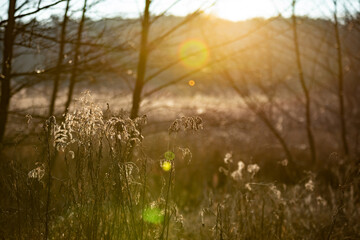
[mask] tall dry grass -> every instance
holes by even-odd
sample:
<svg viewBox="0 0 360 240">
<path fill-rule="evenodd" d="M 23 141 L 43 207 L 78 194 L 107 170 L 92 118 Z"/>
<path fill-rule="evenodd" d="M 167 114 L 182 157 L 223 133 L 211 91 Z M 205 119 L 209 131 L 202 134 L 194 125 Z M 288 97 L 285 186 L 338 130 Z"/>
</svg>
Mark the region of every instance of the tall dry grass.
<svg viewBox="0 0 360 240">
<path fill-rule="evenodd" d="M 35 154 L 26 156 L 31 164 L 26 166 L 17 146 L 12 154 L 2 154 L 2 171 L 0 184 L 1 198 L 0 236 L 4 239 L 185 239 L 358 239 L 360 226 L 358 220 L 360 216 L 359 196 L 359 167 L 353 159 L 343 159 L 337 155 L 330 155 L 337 164 L 330 169 L 332 179 L 336 184 L 329 184 L 321 178 L 321 173 L 304 172 L 296 183 L 287 184 L 274 181 L 267 181 L 259 177 L 264 170 L 250 159 L 242 159 L 230 153 L 226 154 L 216 174 L 224 178 L 222 186 L 199 186 L 202 182 L 194 181 L 185 186 L 182 179 L 196 179 L 196 176 L 184 175 L 185 170 L 199 176 L 203 170 L 190 162 L 193 153 L 187 148 L 179 145 L 179 135 L 184 134 L 195 133 L 203 128 L 202 118 L 196 117 L 182 117 L 173 122 L 164 136 L 167 146 L 160 146 L 162 154 L 151 158 L 147 146 L 143 145 L 143 129 L 147 121 L 146 115 L 132 120 L 124 114 L 113 114 L 109 107 L 105 112 L 93 101 L 91 95 L 87 92 L 82 95 L 74 111 L 69 113 L 60 121 L 52 117 L 46 121 L 42 132 L 33 143 Z M 278 163 L 284 173 L 289 173 L 288 161 L 284 159 Z M 201 196 L 190 207 L 192 196 Z M 182 165 L 181 174 L 176 176 L 178 164 Z"/>
</svg>

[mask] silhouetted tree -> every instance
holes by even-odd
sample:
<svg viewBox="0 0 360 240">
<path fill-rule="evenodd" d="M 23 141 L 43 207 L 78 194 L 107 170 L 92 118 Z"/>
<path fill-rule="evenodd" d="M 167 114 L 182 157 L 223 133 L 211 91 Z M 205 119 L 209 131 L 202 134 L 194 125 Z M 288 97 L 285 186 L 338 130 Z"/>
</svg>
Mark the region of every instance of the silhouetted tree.
<svg viewBox="0 0 360 240">
<path fill-rule="evenodd" d="M 11 94 L 10 82 L 11 78 L 11 74 L 13 55 L 13 50 L 15 34 L 14 32 L 15 24 L 16 0 L 10 0 L 8 10 L 8 19 L 7 23 L 5 27 L 4 39 L 3 60 L 2 65 L 1 88 L 0 111 L 0 143 L 2 142 L 4 137 L 8 115 L 8 111 L 10 102 Z"/>
<path fill-rule="evenodd" d="M 306 130 L 310 149 L 311 157 L 313 163 L 316 163 L 316 148 L 312 129 L 311 116 L 311 103 L 309 90 L 307 86 L 305 81 L 303 68 L 301 60 L 300 53 L 298 38 L 297 25 L 297 18 L 295 14 L 295 12 L 296 0 L 293 0 L 292 5 L 292 13 L 293 35 L 294 43 L 296 58 L 296 62 L 298 70 L 299 78 L 300 83 L 302 88 L 305 99 L 305 110 L 306 126 Z"/>
<path fill-rule="evenodd" d="M 56 5 L 64 0 L 57 1 L 47 5 L 41 6 L 41 1 L 39 1 L 36 9 L 30 10 L 27 12 L 16 15 L 16 12 L 20 12 L 29 2 L 27 1 L 23 2 L 20 6 L 16 6 L 16 0 L 10 0 L 8 7 L 8 18 L 0 22 L 0 26 L 5 23 L 5 28 L 3 42 L 3 57 L 2 64 L 1 85 L 0 112 L 0 143 L 3 143 L 8 118 L 10 102 L 11 98 L 15 92 L 17 92 L 19 87 L 13 91 L 11 84 L 11 79 L 17 75 L 12 73 L 13 60 L 14 56 L 13 54 L 16 36 L 25 30 L 22 28 L 16 29 L 16 20 L 24 18 L 32 15 Z M 26 24 L 23 24 L 23 27 L 26 27 Z"/>
<path fill-rule="evenodd" d="M 175 1 L 169 8 L 162 13 L 150 20 L 150 6 L 152 2 L 151 0 L 145 0 L 145 6 L 142 18 L 142 24 L 140 46 L 138 62 L 137 69 L 137 73 L 135 85 L 132 96 L 132 106 L 130 115 L 132 119 L 138 116 L 140 106 L 142 99 L 142 91 L 145 85 L 150 79 L 146 78 L 146 71 L 147 63 L 150 52 L 154 50 L 163 41 L 167 38 L 182 26 L 186 24 L 202 13 L 199 8 L 191 14 L 190 14 L 182 21 L 178 24 L 166 31 L 161 35 L 150 42 L 148 42 L 150 26 L 157 20 L 161 17 L 164 16 L 167 11 L 177 3 L 179 2 L 179 0 Z"/>
<path fill-rule="evenodd" d="M 77 77 L 78 71 L 79 60 L 80 48 L 82 39 L 82 35 L 85 21 L 85 17 L 87 6 L 87 0 L 84 0 L 84 4 L 82 10 L 82 14 L 81 19 L 79 23 L 77 34 L 76 43 L 74 51 L 73 60 L 73 65 L 71 73 L 69 86 L 67 100 L 65 104 L 65 112 L 66 114 L 71 103 L 72 98 L 75 85 Z"/>
<path fill-rule="evenodd" d="M 336 43 L 337 54 L 338 70 L 338 90 L 339 110 L 339 114 L 341 129 L 341 137 L 343 145 L 343 150 L 346 156 L 347 155 L 349 154 L 349 150 L 347 140 L 347 132 L 345 116 L 344 95 L 344 80 L 343 69 L 342 50 L 340 36 L 339 28 L 339 24 L 337 14 L 337 0 L 333 0 L 334 6 L 334 14 L 333 12 L 334 20 L 334 27 Z"/>
<path fill-rule="evenodd" d="M 49 116 L 53 115 L 54 113 L 54 109 L 58 90 L 62 67 L 63 63 L 64 55 L 64 50 L 66 42 L 65 42 L 67 22 L 68 22 L 68 13 L 70 2 L 70 0 L 67 0 L 66 3 L 63 20 L 61 26 L 61 31 L 59 47 L 59 53 L 58 58 L 55 75 L 54 78 L 54 84 L 50 102 L 49 112 Z"/>
</svg>

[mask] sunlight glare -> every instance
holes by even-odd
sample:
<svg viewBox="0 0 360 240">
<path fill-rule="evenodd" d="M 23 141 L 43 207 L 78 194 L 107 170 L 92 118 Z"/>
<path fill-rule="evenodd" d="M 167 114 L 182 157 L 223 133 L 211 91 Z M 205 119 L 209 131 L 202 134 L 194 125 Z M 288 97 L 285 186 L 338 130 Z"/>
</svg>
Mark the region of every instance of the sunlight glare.
<svg viewBox="0 0 360 240">
<path fill-rule="evenodd" d="M 264 1 L 242 1 L 238 0 L 234 1 L 230 0 L 226 0 L 224 1 L 220 1 L 215 5 L 214 14 L 222 18 L 227 19 L 233 21 L 237 21 L 244 20 L 256 17 L 260 17 L 267 18 L 272 16 L 277 15 L 277 11 L 274 5 L 273 1 L 266 0 Z"/>
</svg>

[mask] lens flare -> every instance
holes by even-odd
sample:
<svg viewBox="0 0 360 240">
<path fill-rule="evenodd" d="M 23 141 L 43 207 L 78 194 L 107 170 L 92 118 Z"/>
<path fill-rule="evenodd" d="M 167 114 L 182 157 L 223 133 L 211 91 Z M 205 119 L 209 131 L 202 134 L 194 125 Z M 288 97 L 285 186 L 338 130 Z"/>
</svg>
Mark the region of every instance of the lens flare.
<svg viewBox="0 0 360 240">
<path fill-rule="evenodd" d="M 164 219 L 162 212 L 157 208 L 147 208 L 149 209 L 145 209 L 143 213 L 143 217 L 144 221 L 150 223 L 155 224 L 159 224 L 163 222 L 163 217 Z"/>
<path fill-rule="evenodd" d="M 195 81 L 193 80 L 191 80 L 187 83 L 191 86 L 194 86 L 195 85 Z"/>
<path fill-rule="evenodd" d="M 171 169 L 171 162 L 167 161 L 164 161 L 162 164 L 162 169 L 167 172 Z"/>
<path fill-rule="evenodd" d="M 166 151 L 164 155 L 165 159 L 170 161 L 174 159 L 175 158 L 175 154 L 171 151 Z"/>
<path fill-rule="evenodd" d="M 203 66 L 207 63 L 209 56 L 209 51 L 207 46 L 203 41 L 195 39 L 191 39 L 181 44 L 179 48 L 179 56 L 185 66 L 192 68 L 198 68 Z"/>
</svg>

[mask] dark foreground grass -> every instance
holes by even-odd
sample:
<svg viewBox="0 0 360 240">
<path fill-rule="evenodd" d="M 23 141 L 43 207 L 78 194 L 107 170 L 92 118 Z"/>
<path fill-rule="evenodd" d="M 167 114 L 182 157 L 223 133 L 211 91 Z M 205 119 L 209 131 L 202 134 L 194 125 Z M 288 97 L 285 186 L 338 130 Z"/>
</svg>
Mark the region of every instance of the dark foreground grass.
<svg viewBox="0 0 360 240">
<path fill-rule="evenodd" d="M 246 157 L 240 156 L 225 149 L 215 154 L 211 147 L 195 142 L 203 127 L 202 119 L 198 117 L 183 117 L 175 120 L 170 126 L 166 134 L 160 134 L 144 144 L 143 128 L 146 124 L 146 116 L 132 120 L 122 114 L 114 116 L 110 111 L 104 112 L 93 102 L 89 94 L 84 94 L 80 100 L 77 109 L 59 122 L 53 117 L 46 121 L 42 133 L 27 149 L 22 146 L 13 146 L 11 151 L 4 149 L 2 154 L 0 187 L 1 193 L 0 236 L 5 239 L 193 239 L 360 239 L 359 166 L 354 158 L 329 155 L 334 164 L 325 168 L 308 169 L 290 164 L 286 159 L 276 162 L 277 175 L 287 175 L 282 181 L 267 177 L 275 170 Z"/>
</svg>

